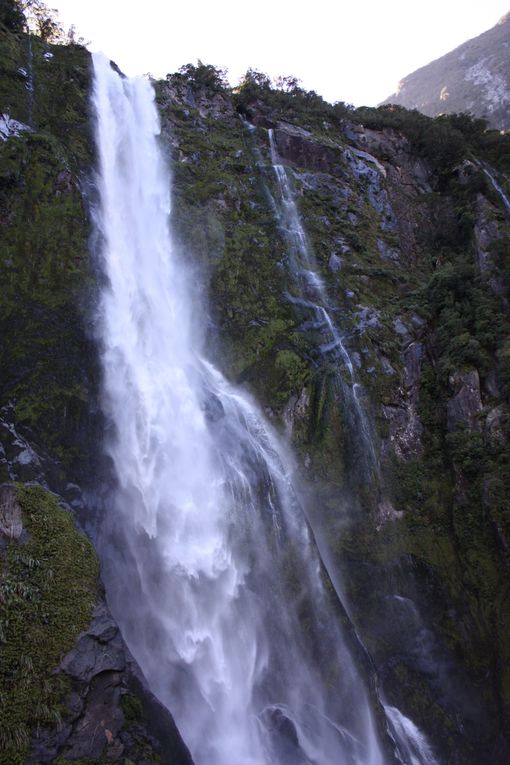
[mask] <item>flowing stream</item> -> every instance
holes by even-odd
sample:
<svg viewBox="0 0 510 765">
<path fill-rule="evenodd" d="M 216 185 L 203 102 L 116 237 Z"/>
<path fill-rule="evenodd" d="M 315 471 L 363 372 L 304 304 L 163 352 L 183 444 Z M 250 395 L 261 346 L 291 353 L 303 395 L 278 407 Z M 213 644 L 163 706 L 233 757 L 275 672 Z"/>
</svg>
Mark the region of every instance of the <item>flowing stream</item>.
<svg viewBox="0 0 510 765">
<path fill-rule="evenodd" d="M 159 123 L 152 88 L 146 79 L 122 79 L 103 56 L 94 55 L 94 102 L 99 163 L 97 182 L 99 201 L 95 214 L 104 280 L 99 315 L 104 381 L 104 407 L 110 426 L 106 447 L 117 483 L 102 527 L 102 560 L 109 602 L 126 639 L 153 692 L 171 711 L 196 765 L 387 765 L 394 762 L 416 762 L 393 754 L 395 738 L 376 725 L 375 707 L 384 719 L 372 682 L 370 664 L 324 571 L 307 520 L 290 455 L 249 397 L 231 385 L 200 351 L 201 345 L 185 265 L 176 258 L 169 227 L 170 181 L 158 148 Z M 410 722 L 394 709 L 398 740 Z M 413 729 L 412 751 L 420 734 Z"/>
</svg>

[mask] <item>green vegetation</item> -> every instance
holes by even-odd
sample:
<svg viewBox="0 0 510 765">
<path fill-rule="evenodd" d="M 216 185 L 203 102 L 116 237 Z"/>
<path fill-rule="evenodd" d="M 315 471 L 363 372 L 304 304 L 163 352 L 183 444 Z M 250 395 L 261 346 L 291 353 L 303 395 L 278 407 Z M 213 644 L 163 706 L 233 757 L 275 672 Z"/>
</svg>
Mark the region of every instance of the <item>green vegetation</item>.
<svg viewBox="0 0 510 765">
<path fill-rule="evenodd" d="M 483 688 L 495 727 L 510 699 L 510 665 L 508 584 L 510 461 L 510 328 L 506 302 L 510 285 L 510 228 L 498 196 L 481 170 L 479 159 L 488 162 L 501 174 L 510 173 L 510 136 L 487 130 L 484 121 L 460 114 L 434 119 L 394 106 L 355 109 L 342 103 L 331 105 L 290 77 L 275 82 L 252 70 L 232 92 L 221 69 L 198 62 L 155 84 L 173 175 L 173 222 L 178 254 L 191 268 L 198 325 L 211 316 L 204 342 L 230 378 L 251 388 L 278 425 L 298 397 L 304 404 L 293 415 L 292 438 L 314 484 L 315 515 L 323 518 L 341 565 L 360 633 L 380 662 L 393 662 L 395 639 L 382 633 L 378 622 L 385 599 L 415 577 L 422 588 L 436 631 L 469 680 Z M 27 36 L 19 4 L 6 3 L 0 15 L 0 110 L 32 128 L 0 144 L 0 233 L 2 241 L 0 321 L 1 405 L 14 402 L 17 424 L 64 462 L 64 470 L 75 469 L 93 450 L 90 438 L 91 405 L 97 388 L 96 353 L 85 332 L 83 318 L 96 281 L 88 253 L 88 220 L 81 193 L 93 156 L 87 100 L 90 86 L 89 57 L 81 45 L 51 45 L 48 34 Z M 288 288 L 286 244 L 268 197 L 278 193 L 269 160 L 267 128 L 282 122 L 300 128 L 285 160 L 292 175 L 298 207 L 337 321 L 359 363 L 359 376 L 384 449 L 380 485 L 356 485 L 358 513 L 350 524 L 338 522 L 359 460 L 336 369 L 316 352 L 319 334 L 283 295 Z M 58 511 L 40 489 L 21 492 L 31 540 L 24 547 L 11 543 L 2 565 L 4 635 L 18 635 L 26 619 L 26 641 L 68 618 L 67 642 L 83 622 L 92 591 L 84 585 L 82 615 L 48 610 L 43 573 L 56 568 L 46 553 L 28 547 L 44 537 L 36 518 Z M 56 644 L 44 667 L 36 646 L 28 641 L 13 649 L 2 683 L 18 681 L 22 701 L 5 729 L 3 762 L 18 763 L 33 725 L 59 721 L 63 689 L 57 676 L 47 685 L 37 682 L 68 648 Z M 396 658 L 390 669 L 408 707 L 427 730 L 454 730 L 456 721 L 441 709 L 420 673 Z M 405 415 L 409 403 L 404 346 L 418 341 L 423 349 L 413 403 L 423 429 L 415 452 L 397 456 L 390 438 L 393 432 L 384 407 Z M 456 374 L 477 371 L 482 405 L 478 429 L 448 429 L 447 408 L 455 392 L 452 382 Z M 388 172 L 356 172 L 345 151 L 358 141 L 362 125 L 373 133 L 365 147 Z M 141 720 L 139 701 L 127 694 L 122 701 L 127 725 Z M 50 517 L 45 545 L 73 536 Z M 487 270 L 479 271 L 477 234 L 488 235 Z M 299 574 L 288 550 L 289 588 L 299 587 Z M 387 496 L 396 512 L 381 520 L 378 504 Z M 394 329 L 398 319 L 410 329 L 406 341 Z M 86 581 L 69 568 L 70 588 Z M 238 116 L 251 119 L 258 127 L 249 132 Z M 61 565 L 69 563 L 64 543 Z M 418 159 L 423 177 L 415 180 Z"/>
<path fill-rule="evenodd" d="M 22 510 L 23 525 L 29 535 L 26 542 L 10 541 L 5 552 L 0 557 L 0 717 L 2 721 L 0 737 L 0 765 L 20 765 L 25 764 L 31 733 L 39 725 L 58 725 L 62 723 L 63 705 L 67 686 L 63 676 L 51 674 L 74 642 L 78 634 L 89 623 L 92 608 L 98 597 L 98 563 L 90 542 L 76 529 L 72 517 L 58 505 L 55 497 L 39 487 L 17 487 L 17 498 Z"/>
<path fill-rule="evenodd" d="M 18 31 L 17 36 L 0 28 L 0 59 L 4 74 L 0 78 L 0 110 L 31 128 L 0 143 L 0 234 L 2 241 L 0 268 L 3 290 L 0 306 L 0 361 L 3 371 L 0 393 L 2 403 L 14 402 L 19 422 L 31 428 L 37 439 L 69 465 L 76 462 L 82 454 L 75 434 L 83 429 L 91 386 L 89 370 L 95 355 L 85 335 L 83 315 L 92 276 L 88 248 L 88 223 L 81 191 L 81 175 L 91 161 L 88 115 L 89 61 L 87 52 L 79 46 L 52 46 L 35 37 L 31 38 L 30 59 L 27 34 Z M 26 77 L 19 70 L 29 71 L 34 91 L 26 90 Z"/>
</svg>

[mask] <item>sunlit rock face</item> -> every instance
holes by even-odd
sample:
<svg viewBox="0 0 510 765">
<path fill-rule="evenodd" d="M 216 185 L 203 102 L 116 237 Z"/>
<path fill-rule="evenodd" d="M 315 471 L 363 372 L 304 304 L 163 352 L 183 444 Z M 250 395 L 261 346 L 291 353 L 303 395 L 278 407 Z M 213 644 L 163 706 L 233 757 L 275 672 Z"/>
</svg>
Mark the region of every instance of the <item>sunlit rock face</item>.
<svg viewBox="0 0 510 765">
<path fill-rule="evenodd" d="M 391 103 L 418 110 L 429 116 L 436 116 L 442 113 L 459 113 L 466 112 L 486 119 L 492 128 L 506 130 L 510 127 L 510 14 L 505 14 L 493 28 L 466 42 L 449 53 L 408 75 L 401 80 L 395 93 L 389 96 L 383 103 Z"/>
</svg>

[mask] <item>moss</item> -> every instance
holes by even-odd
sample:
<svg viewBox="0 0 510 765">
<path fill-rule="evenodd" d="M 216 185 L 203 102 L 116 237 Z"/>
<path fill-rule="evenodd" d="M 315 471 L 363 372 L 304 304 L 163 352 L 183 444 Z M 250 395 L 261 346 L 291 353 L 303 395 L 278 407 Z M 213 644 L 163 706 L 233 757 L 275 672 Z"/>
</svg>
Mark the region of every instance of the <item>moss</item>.
<svg viewBox="0 0 510 765">
<path fill-rule="evenodd" d="M 93 282 L 88 250 L 88 221 L 76 174 L 87 153 L 73 141 L 73 128 L 60 138 L 49 132 L 25 133 L 0 144 L 0 229 L 3 245 L 0 270 L 3 286 L 0 308 L 0 358 L 4 372 L 0 392 L 2 405 L 9 401 L 15 404 L 19 421 L 31 429 L 37 439 L 70 466 L 79 456 L 75 433 L 83 428 L 91 386 L 85 365 L 94 365 L 94 350 L 85 335 L 82 309 Z M 65 54 L 60 49 L 55 52 L 55 59 Z M 43 59 L 45 65 L 55 61 Z"/>
<path fill-rule="evenodd" d="M 91 544 L 75 527 L 72 517 L 58 505 L 55 497 L 40 487 L 17 487 L 17 498 L 22 510 L 23 524 L 30 538 L 23 545 L 11 540 L 3 557 L 0 585 L 0 623 L 1 627 L 0 694 L 1 711 L 0 762 L 4 765 L 20 765 L 25 762 L 31 733 L 39 725 L 60 725 L 64 711 L 63 706 L 67 685 L 63 677 L 51 673 L 72 646 L 78 634 L 90 621 L 91 612 L 98 596 L 98 563 Z"/>
<path fill-rule="evenodd" d="M 122 696 L 122 708 L 125 720 L 125 724 L 128 726 L 132 724 L 140 724 L 143 720 L 143 707 L 139 698 L 130 693 L 127 693 Z"/>
</svg>

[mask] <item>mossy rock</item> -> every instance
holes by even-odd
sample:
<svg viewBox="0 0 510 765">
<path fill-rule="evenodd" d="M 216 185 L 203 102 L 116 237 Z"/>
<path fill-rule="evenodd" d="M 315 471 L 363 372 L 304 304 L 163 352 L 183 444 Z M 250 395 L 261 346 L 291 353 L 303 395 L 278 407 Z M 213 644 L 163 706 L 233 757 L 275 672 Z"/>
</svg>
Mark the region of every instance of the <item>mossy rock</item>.
<svg viewBox="0 0 510 765">
<path fill-rule="evenodd" d="M 99 567 L 92 545 L 77 529 L 71 515 L 58 504 L 56 497 L 40 487 L 18 485 L 12 489 L 20 506 L 24 532 L 19 540 L 11 540 L 2 545 L 0 556 L 1 573 L 0 584 L 0 717 L 2 721 L 0 737 L 0 765 L 23 765 L 26 760 L 32 731 L 39 725 L 44 726 L 61 724 L 68 687 L 64 676 L 52 673 L 90 620 L 92 609 L 99 595 Z"/>
</svg>

